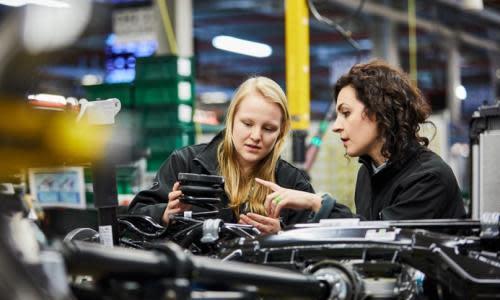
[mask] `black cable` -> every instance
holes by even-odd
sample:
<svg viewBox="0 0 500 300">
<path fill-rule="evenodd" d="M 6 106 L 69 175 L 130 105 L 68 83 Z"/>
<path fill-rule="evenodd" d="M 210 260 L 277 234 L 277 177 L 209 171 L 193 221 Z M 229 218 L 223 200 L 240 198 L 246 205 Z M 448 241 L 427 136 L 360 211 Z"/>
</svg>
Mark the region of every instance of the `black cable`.
<svg viewBox="0 0 500 300">
<path fill-rule="evenodd" d="M 158 238 L 162 236 L 165 233 L 166 229 L 157 231 L 156 233 L 149 233 L 144 231 L 140 229 L 131 222 L 127 220 L 119 219 L 118 222 L 119 224 L 123 225 L 130 230 L 135 233 L 145 237 L 152 238 Z"/>
<path fill-rule="evenodd" d="M 172 239 L 175 240 L 180 236 L 186 235 L 189 232 L 198 227 L 202 227 L 203 225 L 203 223 L 196 223 L 192 225 L 179 231 L 172 236 Z"/>
<path fill-rule="evenodd" d="M 360 62 L 362 51 L 361 47 L 357 41 L 353 39 L 351 33 L 345 30 L 340 24 L 358 15 L 362 10 L 366 1 L 367 0 L 362 0 L 354 13 L 339 22 L 334 21 L 321 15 L 316 8 L 312 0 L 308 0 L 308 6 L 315 19 L 332 27 L 356 50 L 356 63 Z M 321 147 L 323 137 L 328 127 L 328 125 L 336 115 L 335 111 L 336 105 L 332 101 L 327 112 L 311 142 L 308 146 L 306 152 L 306 161 L 304 164 L 304 169 L 307 173 L 310 171 L 319 151 L 320 145 Z M 335 94 L 334 99 L 335 101 Z"/>
<path fill-rule="evenodd" d="M 362 50 L 361 47 L 357 41 L 352 38 L 351 33 L 345 30 L 341 25 L 334 21 L 328 18 L 324 17 L 319 13 L 314 5 L 312 0 L 308 0 L 308 5 L 311 12 L 315 19 L 330 26 L 331 26 L 345 39 L 353 48 L 359 52 Z M 365 4 L 363 0 L 358 8 L 359 10 L 363 9 L 361 4 Z"/>
<path fill-rule="evenodd" d="M 339 21 L 336 22 L 341 25 L 342 25 L 348 21 L 358 16 L 362 10 L 366 1 L 367 0 L 361 0 L 360 3 L 354 12 L 350 15 Z"/>
</svg>

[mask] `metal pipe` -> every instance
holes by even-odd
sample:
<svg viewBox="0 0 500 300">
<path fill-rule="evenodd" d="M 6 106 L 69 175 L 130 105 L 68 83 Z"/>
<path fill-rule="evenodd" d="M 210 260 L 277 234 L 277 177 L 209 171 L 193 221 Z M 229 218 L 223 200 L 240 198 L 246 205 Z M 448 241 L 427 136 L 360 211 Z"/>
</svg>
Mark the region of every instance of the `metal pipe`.
<svg viewBox="0 0 500 300">
<path fill-rule="evenodd" d="M 282 297 L 286 295 L 292 295 L 296 297 L 306 297 L 309 299 L 325 299 L 328 294 L 330 287 L 312 275 L 307 275 L 279 268 L 275 268 L 267 266 L 261 266 L 237 262 L 230 262 L 228 261 L 217 263 L 211 258 L 191 256 L 195 272 L 192 280 L 195 282 L 210 283 L 217 282 L 235 285 L 241 284 L 248 285 L 253 285 L 259 288 L 259 294 L 278 295 Z"/>
<path fill-rule="evenodd" d="M 456 38 L 460 41 L 471 46 L 497 52 L 500 52 L 500 45 L 496 42 L 491 40 L 480 38 L 462 31 L 453 29 L 438 23 L 426 20 L 417 17 L 416 22 L 416 27 L 421 30 L 436 33 L 443 36 L 451 38 Z M 406 25 L 408 21 L 406 13 L 383 5 L 368 2 L 364 4 L 363 12 L 367 14 L 389 19 L 395 22 Z M 331 0 L 328 2 L 342 6 L 349 9 L 356 9 L 359 4 L 359 0 Z"/>
</svg>

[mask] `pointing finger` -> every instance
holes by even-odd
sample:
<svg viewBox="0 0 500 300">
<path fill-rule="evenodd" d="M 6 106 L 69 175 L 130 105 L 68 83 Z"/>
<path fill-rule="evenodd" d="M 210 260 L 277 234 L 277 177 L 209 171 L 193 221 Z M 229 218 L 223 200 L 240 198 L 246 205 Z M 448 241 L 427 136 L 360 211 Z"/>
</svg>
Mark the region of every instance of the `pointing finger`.
<svg viewBox="0 0 500 300">
<path fill-rule="evenodd" d="M 280 189 L 282 188 L 278 185 L 270 181 L 267 181 L 259 178 L 255 178 L 256 182 L 269 188 L 274 191 L 282 190 Z"/>
</svg>

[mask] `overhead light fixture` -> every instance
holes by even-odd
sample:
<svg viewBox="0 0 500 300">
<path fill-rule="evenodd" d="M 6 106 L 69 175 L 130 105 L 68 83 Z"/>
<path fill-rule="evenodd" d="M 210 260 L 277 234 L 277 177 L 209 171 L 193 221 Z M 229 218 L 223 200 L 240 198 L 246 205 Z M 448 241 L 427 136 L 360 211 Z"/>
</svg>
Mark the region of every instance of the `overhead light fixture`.
<svg viewBox="0 0 500 300">
<path fill-rule="evenodd" d="M 0 5 L 5 5 L 9 6 L 18 7 L 30 4 L 56 8 L 65 8 L 69 7 L 69 4 L 64 1 L 56 0 L 0 0 Z"/>
<path fill-rule="evenodd" d="M 36 108 L 43 109 L 53 109 L 60 110 L 64 108 L 66 106 L 67 102 L 65 97 L 60 95 L 46 94 L 37 94 L 35 95 L 29 95 L 28 98 L 31 103 L 30 104 Z"/>
<path fill-rule="evenodd" d="M 222 50 L 241 54 L 261 58 L 270 56 L 272 53 L 272 49 L 269 45 L 262 43 L 255 42 L 228 36 L 221 35 L 214 37 L 212 41 L 212 45 L 216 48 Z"/>
</svg>

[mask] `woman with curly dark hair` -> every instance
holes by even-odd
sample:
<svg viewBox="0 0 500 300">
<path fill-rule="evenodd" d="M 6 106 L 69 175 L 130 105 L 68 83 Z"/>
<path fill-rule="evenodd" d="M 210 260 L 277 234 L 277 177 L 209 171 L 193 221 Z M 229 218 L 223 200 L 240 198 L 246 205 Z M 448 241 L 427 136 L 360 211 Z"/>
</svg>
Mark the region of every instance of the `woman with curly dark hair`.
<svg viewBox="0 0 500 300">
<path fill-rule="evenodd" d="M 464 205 L 456 179 L 450 167 L 436 154 L 427 148 L 429 140 L 425 137 L 419 135 L 420 125 L 426 123 L 431 111 L 430 107 L 418 89 L 412 85 L 407 75 L 379 59 L 365 64 L 358 64 L 338 80 L 335 89 L 337 97 L 336 102 L 337 118 L 333 126 L 333 131 L 339 134 L 348 156 L 357 157 L 362 165 L 358 173 L 355 192 L 355 202 L 357 214 L 367 220 L 423 219 L 448 218 L 463 218 L 465 214 Z M 286 189 L 265 181 L 257 180 L 275 191 L 267 196 L 266 205 L 270 215 L 277 215 L 282 208 L 309 208 L 315 211 L 315 220 L 328 217 L 347 217 L 352 216 L 345 207 L 335 203 L 334 199 L 328 195 L 319 195 Z"/>
</svg>

